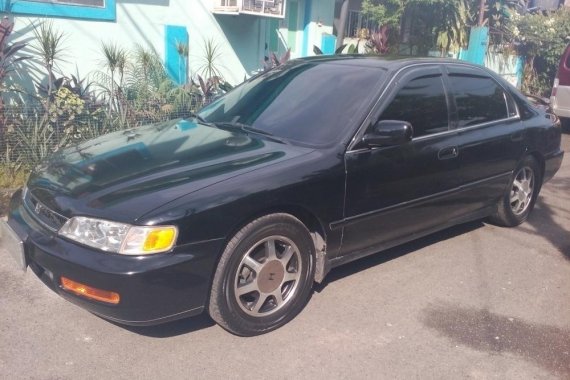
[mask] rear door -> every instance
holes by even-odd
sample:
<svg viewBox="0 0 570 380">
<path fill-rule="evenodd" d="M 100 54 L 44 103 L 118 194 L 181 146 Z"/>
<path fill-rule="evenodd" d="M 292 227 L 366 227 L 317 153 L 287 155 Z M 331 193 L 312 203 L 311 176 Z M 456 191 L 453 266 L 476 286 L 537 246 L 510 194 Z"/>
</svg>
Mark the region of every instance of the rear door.
<svg viewBox="0 0 570 380">
<path fill-rule="evenodd" d="M 494 206 L 508 184 L 513 170 L 525 152 L 525 133 L 515 103 L 510 95 L 500 83 L 483 70 L 469 66 L 451 65 L 448 69 L 448 82 L 455 114 L 457 118 L 455 122 L 457 131 L 460 169 L 458 178 L 463 189 L 460 194 L 461 202 L 464 206 L 464 213 L 472 212 Z"/>
</svg>

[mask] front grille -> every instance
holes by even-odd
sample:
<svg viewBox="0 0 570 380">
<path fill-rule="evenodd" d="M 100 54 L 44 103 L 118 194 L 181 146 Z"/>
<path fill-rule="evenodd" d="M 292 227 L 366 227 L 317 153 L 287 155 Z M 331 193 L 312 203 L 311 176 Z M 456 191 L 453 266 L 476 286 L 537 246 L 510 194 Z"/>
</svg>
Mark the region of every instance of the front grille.
<svg viewBox="0 0 570 380">
<path fill-rule="evenodd" d="M 43 225 L 51 230 L 56 231 L 60 229 L 65 223 L 69 219 L 50 209 L 44 204 L 37 199 L 30 191 L 27 191 L 24 197 L 24 204 L 32 216 Z"/>
</svg>

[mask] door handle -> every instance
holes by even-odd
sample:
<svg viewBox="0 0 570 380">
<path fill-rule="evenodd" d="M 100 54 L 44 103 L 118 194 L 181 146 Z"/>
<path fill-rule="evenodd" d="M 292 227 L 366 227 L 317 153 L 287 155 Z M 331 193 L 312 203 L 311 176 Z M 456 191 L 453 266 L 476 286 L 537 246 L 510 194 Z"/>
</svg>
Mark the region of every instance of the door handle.
<svg viewBox="0 0 570 380">
<path fill-rule="evenodd" d="M 459 152 L 458 147 L 454 146 L 450 147 L 448 147 L 441 149 L 438 153 L 438 159 L 441 160 L 452 159 L 457 157 Z"/>
</svg>

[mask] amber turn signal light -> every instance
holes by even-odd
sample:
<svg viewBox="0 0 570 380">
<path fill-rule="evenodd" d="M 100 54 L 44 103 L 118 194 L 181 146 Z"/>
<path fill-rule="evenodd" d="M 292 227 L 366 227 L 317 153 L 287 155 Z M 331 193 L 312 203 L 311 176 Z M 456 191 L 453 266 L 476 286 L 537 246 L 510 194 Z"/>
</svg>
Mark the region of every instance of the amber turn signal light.
<svg viewBox="0 0 570 380">
<path fill-rule="evenodd" d="M 80 283 L 74 281 L 62 276 L 61 279 L 61 284 L 64 289 L 82 297 L 112 304 L 118 304 L 120 300 L 119 294 L 111 291 L 103 290 L 96 288 Z"/>
</svg>

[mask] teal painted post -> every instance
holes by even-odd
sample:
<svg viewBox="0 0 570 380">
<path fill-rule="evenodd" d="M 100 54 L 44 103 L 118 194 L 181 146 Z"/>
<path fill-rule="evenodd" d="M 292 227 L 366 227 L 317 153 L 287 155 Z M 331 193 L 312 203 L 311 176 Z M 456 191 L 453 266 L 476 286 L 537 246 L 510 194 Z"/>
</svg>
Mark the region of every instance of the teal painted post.
<svg viewBox="0 0 570 380">
<path fill-rule="evenodd" d="M 472 27 L 470 34 L 468 50 L 464 57 L 464 60 L 477 64 L 482 65 L 484 64 L 487 52 L 488 43 L 489 37 L 489 31 L 487 27 Z"/>
<path fill-rule="evenodd" d="M 303 37 L 302 56 L 308 56 L 309 52 L 309 37 L 311 18 L 311 14 L 312 0 L 305 0 L 304 17 L 304 21 L 303 25 L 304 25 Z"/>
<path fill-rule="evenodd" d="M 334 54 L 335 50 L 336 42 L 336 36 L 329 34 L 324 34 L 322 35 L 321 44 L 321 51 L 325 54 L 330 54 L 330 55 Z"/>
<path fill-rule="evenodd" d="M 188 46 L 189 40 L 188 29 L 184 26 L 165 25 L 165 65 L 168 73 L 175 82 L 179 84 L 185 84 L 186 80 L 187 67 L 188 63 L 188 57 L 182 56 L 179 53 L 176 45 L 180 43 Z"/>
</svg>

